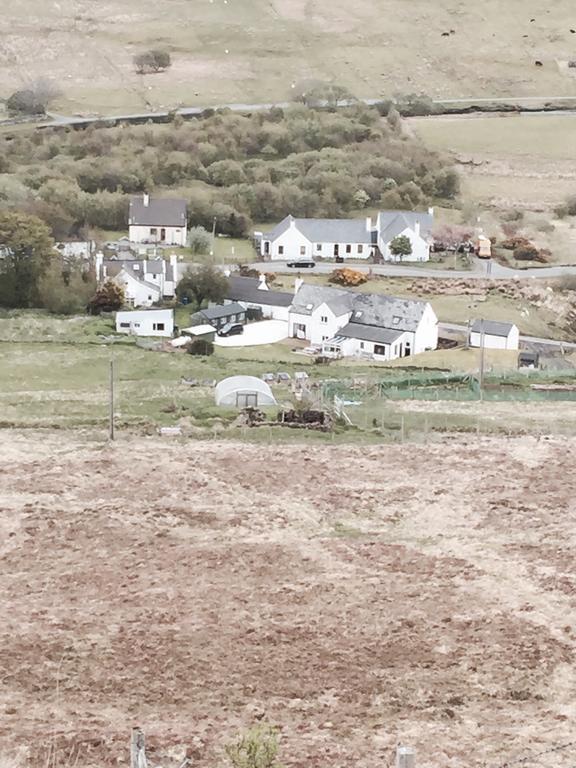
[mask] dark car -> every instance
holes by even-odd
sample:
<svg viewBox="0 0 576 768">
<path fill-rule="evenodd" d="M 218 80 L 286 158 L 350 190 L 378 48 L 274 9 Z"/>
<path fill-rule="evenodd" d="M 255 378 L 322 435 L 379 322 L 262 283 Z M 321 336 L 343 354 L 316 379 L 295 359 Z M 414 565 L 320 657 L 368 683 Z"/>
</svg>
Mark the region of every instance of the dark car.
<svg viewBox="0 0 576 768">
<path fill-rule="evenodd" d="M 310 260 L 299 260 L 297 261 L 287 262 L 287 267 L 292 268 L 315 268 L 315 262 Z"/>
<path fill-rule="evenodd" d="M 243 324 L 235 323 L 226 323 L 216 334 L 221 337 L 225 337 L 243 334 L 244 328 Z"/>
</svg>

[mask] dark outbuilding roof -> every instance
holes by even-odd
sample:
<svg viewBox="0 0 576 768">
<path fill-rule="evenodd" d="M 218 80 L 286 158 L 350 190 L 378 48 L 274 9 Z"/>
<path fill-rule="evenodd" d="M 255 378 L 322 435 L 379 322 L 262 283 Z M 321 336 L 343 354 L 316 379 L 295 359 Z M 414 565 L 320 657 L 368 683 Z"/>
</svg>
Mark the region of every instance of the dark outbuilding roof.
<svg viewBox="0 0 576 768">
<path fill-rule="evenodd" d="M 225 298 L 235 301 L 241 301 L 266 305 L 271 305 L 283 307 L 289 307 L 292 303 L 294 297 L 293 293 L 268 290 L 259 288 L 260 283 L 259 279 L 242 277 L 229 277 L 229 289 Z"/>
<path fill-rule="evenodd" d="M 220 305 L 200 310 L 197 314 L 208 320 L 214 320 L 233 315 L 246 312 L 245 308 L 239 304 L 234 302 L 226 305 Z"/>
<path fill-rule="evenodd" d="M 144 226 L 161 226 L 184 227 L 186 224 L 186 202 L 184 199 L 170 198 L 147 198 L 148 205 L 145 205 L 145 196 L 139 196 L 130 198 L 129 211 L 129 225 Z"/>
<path fill-rule="evenodd" d="M 404 332 L 387 328 L 365 325 L 356 322 L 352 323 L 348 323 L 345 327 L 338 331 L 338 336 L 342 336 L 348 338 L 352 338 L 384 344 L 391 344 L 401 337 Z"/>
<path fill-rule="evenodd" d="M 495 336 L 508 337 L 510 333 L 515 326 L 514 324 L 494 321 L 477 319 L 474 322 L 471 327 L 471 332 L 476 333 L 482 333 L 483 329 L 485 334 Z"/>
</svg>

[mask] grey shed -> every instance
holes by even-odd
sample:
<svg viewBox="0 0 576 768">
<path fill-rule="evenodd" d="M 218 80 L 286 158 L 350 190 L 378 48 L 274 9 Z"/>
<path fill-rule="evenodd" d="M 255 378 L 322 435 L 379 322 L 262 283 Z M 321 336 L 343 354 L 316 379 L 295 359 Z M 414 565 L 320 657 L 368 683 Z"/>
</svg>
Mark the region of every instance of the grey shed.
<svg viewBox="0 0 576 768">
<path fill-rule="evenodd" d="M 259 407 L 271 405 L 276 405 L 276 401 L 269 385 L 261 379 L 251 376 L 234 376 L 222 380 L 217 385 L 215 389 L 215 397 L 216 405 L 240 408 L 253 407 Z"/>
</svg>

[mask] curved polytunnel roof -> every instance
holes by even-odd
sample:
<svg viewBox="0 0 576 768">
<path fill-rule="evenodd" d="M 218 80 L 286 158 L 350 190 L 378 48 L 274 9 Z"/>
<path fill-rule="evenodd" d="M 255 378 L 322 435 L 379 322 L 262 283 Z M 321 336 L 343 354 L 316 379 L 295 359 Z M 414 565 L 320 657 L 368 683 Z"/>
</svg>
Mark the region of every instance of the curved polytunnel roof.
<svg viewBox="0 0 576 768">
<path fill-rule="evenodd" d="M 230 394 L 244 393 L 257 393 L 268 400 L 270 404 L 275 404 L 275 398 L 269 385 L 264 381 L 256 377 L 239 375 L 226 378 L 219 382 L 215 389 L 215 395 L 216 403 L 219 404 Z"/>
</svg>

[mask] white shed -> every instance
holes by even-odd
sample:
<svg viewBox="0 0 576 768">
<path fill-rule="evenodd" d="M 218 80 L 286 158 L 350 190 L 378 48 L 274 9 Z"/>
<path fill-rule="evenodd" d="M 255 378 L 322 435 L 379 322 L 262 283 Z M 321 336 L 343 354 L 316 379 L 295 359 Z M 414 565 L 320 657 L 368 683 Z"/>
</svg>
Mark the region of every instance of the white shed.
<svg viewBox="0 0 576 768">
<path fill-rule="evenodd" d="M 519 350 L 519 328 L 514 324 L 481 319 L 474 321 L 470 329 L 469 338 L 469 345 L 472 347 L 480 347 L 483 345 L 487 349 Z M 484 340 L 482 343 L 482 334 L 484 334 Z"/>
<path fill-rule="evenodd" d="M 256 377 L 250 376 L 233 376 L 220 381 L 215 388 L 215 400 L 217 405 L 222 406 L 230 406 L 239 408 L 256 407 L 271 405 L 276 405 L 276 401 L 269 385 L 264 381 Z"/>
<path fill-rule="evenodd" d="M 174 330 L 174 311 L 171 309 L 149 309 L 145 310 L 123 311 L 116 312 L 116 332 L 130 334 L 140 336 L 153 336 L 172 337 Z"/>
</svg>

